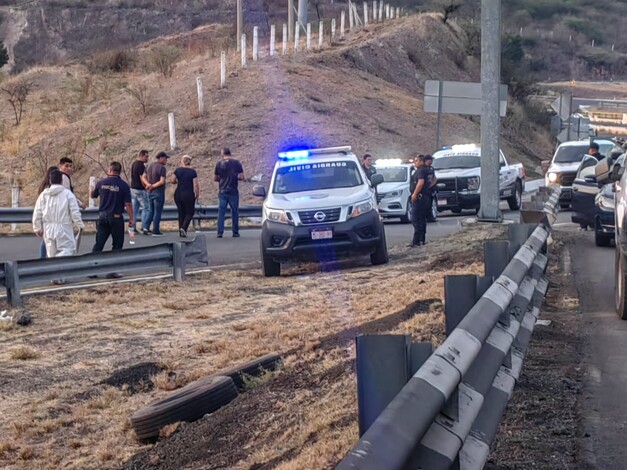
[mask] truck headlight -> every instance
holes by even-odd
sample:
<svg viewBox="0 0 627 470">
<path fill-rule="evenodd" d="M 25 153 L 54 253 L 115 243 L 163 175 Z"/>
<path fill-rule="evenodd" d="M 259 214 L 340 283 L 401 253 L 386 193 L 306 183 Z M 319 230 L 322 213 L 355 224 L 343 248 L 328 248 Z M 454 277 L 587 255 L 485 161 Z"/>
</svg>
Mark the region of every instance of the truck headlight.
<svg viewBox="0 0 627 470">
<path fill-rule="evenodd" d="M 264 207 L 264 215 L 267 220 L 279 223 L 287 224 L 291 224 L 293 223 L 291 219 L 286 212 L 287 211 L 276 209 L 272 209 Z"/>
<path fill-rule="evenodd" d="M 366 201 L 360 202 L 354 205 L 352 210 L 348 218 L 352 218 L 357 217 L 370 211 L 374 209 L 372 201 L 368 200 Z"/>
<path fill-rule="evenodd" d="M 393 192 L 386 193 L 384 196 L 384 198 L 392 198 L 401 196 L 401 191 L 391 191 Z"/>
<path fill-rule="evenodd" d="M 478 177 L 474 177 L 468 178 L 467 183 L 467 189 L 470 191 L 475 191 L 479 190 L 480 186 L 480 177 L 476 176 Z"/>
<path fill-rule="evenodd" d="M 554 183 L 557 182 L 558 176 L 558 174 L 553 172 L 549 172 L 551 173 L 548 173 L 548 180 L 550 183 Z"/>
</svg>

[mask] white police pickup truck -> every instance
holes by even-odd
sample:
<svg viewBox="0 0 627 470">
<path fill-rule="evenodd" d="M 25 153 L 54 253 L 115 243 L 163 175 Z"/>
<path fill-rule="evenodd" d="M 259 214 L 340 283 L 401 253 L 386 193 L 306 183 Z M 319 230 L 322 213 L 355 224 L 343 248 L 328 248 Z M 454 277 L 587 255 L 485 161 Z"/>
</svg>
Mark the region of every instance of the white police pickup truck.
<svg viewBox="0 0 627 470">
<path fill-rule="evenodd" d="M 281 263 L 290 260 L 321 261 L 354 255 L 369 254 L 373 265 L 388 263 L 388 256 L 384 225 L 377 208 L 375 186 L 383 181 L 382 175 L 373 175 L 372 182 L 368 179 L 356 155 L 347 147 L 340 147 L 279 152 L 267 194 L 264 186 L 255 186 L 252 191 L 255 196 L 264 197 L 260 251 L 264 276 L 279 276 L 281 271 Z"/>
<path fill-rule="evenodd" d="M 438 194 L 438 211 L 450 210 L 454 213 L 459 213 L 463 210 L 473 210 L 478 212 L 480 205 L 481 175 L 481 147 L 476 144 L 463 144 L 441 149 L 433 154 L 433 166 L 437 179 L 436 187 Z M 525 171 L 522 164 L 508 164 L 504 154 L 500 150 L 500 170 L 499 187 L 501 200 L 507 200 L 510 210 L 518 210 L 521 205 L 525 182 Z"/>
</svg>

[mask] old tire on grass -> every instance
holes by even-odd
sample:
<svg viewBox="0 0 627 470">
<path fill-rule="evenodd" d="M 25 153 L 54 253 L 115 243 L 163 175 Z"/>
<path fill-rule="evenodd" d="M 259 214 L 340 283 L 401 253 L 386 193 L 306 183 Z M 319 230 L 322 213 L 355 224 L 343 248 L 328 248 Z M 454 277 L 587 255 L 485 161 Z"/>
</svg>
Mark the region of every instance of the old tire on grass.
<svg viewBox="0 0 627 470">
<path fill-rule="evenodd" d="M 271 371 L 277 369 L 281 360 L 281 356 L 275 353 L 270 353 L 255 359 L 227 369 L 221 370 L 215 374 L 219 376 L 226 376 L 231 378 L 238 389 L 243 391 L 244 385 L 244 375 L 255 376 L 260 376 L 266 369 Z"/>
<path fill-rule="evenodd" d="M 202 417 L 206 414 L 213 412 L 232 401 L 239 394 L 231 377 L 221 376 L 213 376 L 192 383 L 172 393 L 166 398 L 151 404 L 137 411 L 131 418 L 132 425 L 139 439 L 146 439 L 157 437 L 161 428 L 166 425 L 182 421 L 192 422 Z"/>
</svg>

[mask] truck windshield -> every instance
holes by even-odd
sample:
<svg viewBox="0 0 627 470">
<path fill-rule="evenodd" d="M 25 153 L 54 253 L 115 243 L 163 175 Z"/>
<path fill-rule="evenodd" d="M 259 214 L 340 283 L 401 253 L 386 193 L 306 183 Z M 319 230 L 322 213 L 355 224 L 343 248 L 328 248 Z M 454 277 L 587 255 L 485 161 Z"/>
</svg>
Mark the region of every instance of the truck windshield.
<svg viewBox="0 0 627 470">
<path fill-rule="evenodd" d="M 456 155 L 452 156 L 447 156 L 434 159 L 432 166 L 435 170 L 452 169 L 467 169 L 480 167 L 480 156 L 472 155 Z"/>
<path fill-rule="evenodd" d="M 377 168 L 377 173 L 383 176 L 385 182 L 403 182 L 407 181 L 407 167 L 386 167 L 384 168 Z"/>
<path fill-rule="evenodd" d="M 554 163 L 572 163 L 581 162 L 588 151 L 589 147 L 588 142 L 583 145 L 577 145 L 563 146 L 559 147 L 553 160 Z M 597 142 L 599 145 L 599 153 L 605 156 L 613 147 L 613 143 L 601 143 Z"/>
<path fill-rule="evenodd" d="M 355 162 L 349 161 L 338 161 L 334 162 L 304 163 L 296 165 L 284 167 L 277 169 L 273 191 L 275 193 L 281 194 L 328 189 L 355 187 L 363 184 L 362 178 Z"/>
</svg>

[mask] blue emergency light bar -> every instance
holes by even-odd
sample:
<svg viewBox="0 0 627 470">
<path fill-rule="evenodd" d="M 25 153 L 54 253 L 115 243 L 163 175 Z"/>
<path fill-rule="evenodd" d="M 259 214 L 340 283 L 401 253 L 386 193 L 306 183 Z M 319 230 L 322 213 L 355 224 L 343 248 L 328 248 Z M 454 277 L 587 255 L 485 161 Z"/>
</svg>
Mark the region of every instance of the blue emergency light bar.
<svg viewBox="0 0 627 470">
<path fill-rule="evenodd" d="M 311 155 L 310 154 L 309 150 L 296 150 L 292 151 L 280 152 L 278 154 L 278 158 L 283 160 L 287 160 L 302 159 L 307 158 Z"/>
</svg>

